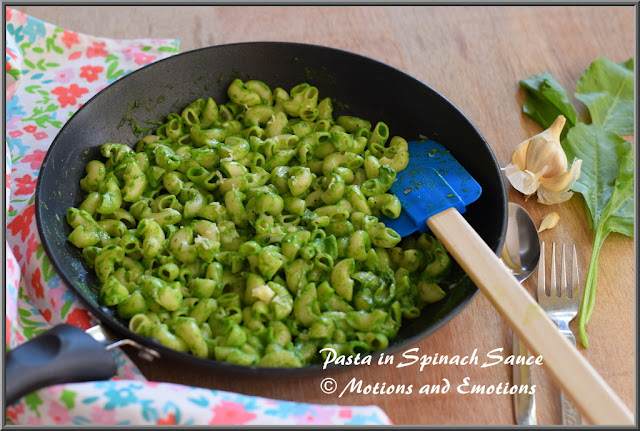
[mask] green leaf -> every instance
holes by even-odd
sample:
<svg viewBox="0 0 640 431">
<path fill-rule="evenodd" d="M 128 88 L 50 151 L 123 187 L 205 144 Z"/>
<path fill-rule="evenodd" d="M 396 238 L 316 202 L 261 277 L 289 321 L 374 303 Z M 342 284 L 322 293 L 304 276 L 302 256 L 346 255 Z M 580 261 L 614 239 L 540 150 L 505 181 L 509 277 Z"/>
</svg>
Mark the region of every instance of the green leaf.
<svg viewBox="0 0 640 431">
<path fill-rule="evenodd" d="M 107 79 L 113 79 L 118 77 L 124 72 L 121 70 L 116 70 L 119 64 L 117 60 L 109 65 L 106 75 Z"/>
<path fill-rule="evenodd" d="M 606 231 L 615 232 L 631 237 L 634 236 L 634 215 L 635 210 L 634 199 L 634 170 L 633 151 L 630 150 L 623 155 L 620 165 L 620 170 L 608 205 L 603 211 L 603 226 Z"/>
<path fill-rule="evenodd" d="M 25 65 L 31 69 L 35 69 L 36 67 L 36 65 L 28 59 L 24 58 L 23 61 Z"/>
<path fill-rule="evenodd" d="M 608 227 L 612 232 L 616 232 L 630 237 L 634 236 L 635 219 L 634 214 L 634 199 L 629 199 L 623 202 L 623 203 L 616 212 L 614 212 L 608 220 Z M 633 179 L 631 182 L 633 188 Z M 629 194 L 633 195 L 633 191 Z"/>
<path fill-rule="evenodd" d="M 65 389 L 63 389 L 62 394 L 60 398 L 60 400 L 64 402 L 64 403 L 68 409 L 72 409 L 75 405 L 75 398 L 77 394 L 76 392 Z"/>
<path fill-rule="evenodd" d="M 35 122 L 38 126 L 43 128 L 47 127 L 47 122 L 55 127 L 59 128 L 63 125 L 61 121 L 52 120 L 50 115 L 45 113 L 56 111 L 59 107 L 56 103 L 51 103 L 43 109 L 39 107 L 34 107 L 33 112 L 33 116 L 28 118 L 24 118 L 20 121 L 26 122 L 31 121 Z M 36 103 L 47 103 L 51 100 L 46 97 L 43 101 Z"/>
<path fill-rule="evenodd" d="M 6 73 L 13 77 L 16 81 L 22 72 L 18 69 L 11 69 L 7 71 L 6 72 Z"/>
<path fill-rule="evenodd" d="M 47 256 L 45 255 L 44 255 L 42 263 L 43 277 L 45 282 L 48 282 L 56 273 Z"/>
<path fill-rule="evenodd" d="M 162 46 L 158 48 L 158 51 L 165 52 L 179 52 L 179 47 Z"/>
<path fill-rule="evenodd" d="M 634 82 L 633 63 L 628 62 L 621 64 L 615 63 L 605 57 L 598 57 L 583 74 L 578 81 L 575 97 L 587 106 L 593 123 L 601 126 L 606 129 L 621 135 L 629 135 L 634 133 Z"/>
<path fill-rule="evenodd" d="M 634 62 L 633 58 L 630 58 L 630 59 L 624 62 L 618 64 L 633 72 L 634 68 Z"/>
<path fill-rule="evenodd" d="M 584 347 L 588 347 L 586 327 L 595 305 L 598 266 L 600 250 L 607 236 L 614 231 L 631 237 L 634 233 L 634 171 L 633 152 L 631 144 L 616 134 L 596 124 L 587 125 L 580 123 L 570 130 L 564 143 L 565 154 L 571 159 L 575 157 L 583 160 L 580 176 L 574 185 L 573 190 L 581 194 L 584 198 L 589 216 L 590 227 L 594 230 L 594 244 L 586 279 L 578 320 L 579 334 Z"/>
<path fill-rule="evenodd" d="M 40 47 L 34 47 L 33 50 L 33 52 L 38 53 L 44 53 L 44 49 Z"/>
<path fill-rule="evenodd" d="M 624 157 L 628 157 L 627 153 L 631 151 L 631 144 L 616 134 L 605 129 L 595 124 L 588 125 L 581 122 L 569 131 L 563 146 L 569 162 L 576 158 L 583 160 L 580 176 L 571 189 L 583 195 L 594 227 L 600 224 L 604 210 L 608 203 L 619 175 L 621 163 Z"/>
<path fill-rule="evenodd" d="M 109 62 L 113 60 L 117 60 L 118 57 L 112 54 L 108 55 L 105 59 L 105 62 Z"/>
<path fill-rule="evenodd" d="M 63 306 L 61 309 L 60 313 L 62 318 L 64 319 L 70 308 L 73 302 L 71 301 L 67 301 Z"/>
<path fill-rule="evenodd" d="M 564 89 L 547 71 L 537 75 L 533 75 L 526 79 L 520 81 L 520 87 L 526 90 L 527 95 L 523 104 L 523 112 L 530 116 L 546 129 L 554 122 L 559 115 L 563 115 L 567 120 L 561 136 L 562 140 L 569 129 L 577 123 L 577 114 L 573 106 L 570 101 L 568 94 Z"/>
<path fill-rule="evenodd" d="M 51 118 L 47 115 L 42 115 L 44 116 L 37 117 L 33 119 L 34 121 L 39 127 L 44 128 L 46 127 L 46 123 L 48 119 L 50 119 Z"/>
<path fill-rule="evenodd" d="M 41 416 L 37 406 L 39 406 L 43 404 L 42 400 L 37 393 L 38 392 L 33 392 L 25 396 L 25 403 L 29 408 L 30 410 L 34 411 L 37 415 L 39 417 Z"/>
<path fill-rule="evenodd" d="M 47 52 L 50 52 L 53 44 L 54 44 L 54 38 L 51 37 L 46 39 L 46 44 Z"/>
<path fill-rule="evenodd" d="M 33 326 L 38 326 L 42 325 L 42 322 L 37 322 L 23 317 L 21 320 L 22 323 L 26 325 Z"/>
<path fill-rule="evenodd" d="M 27 326 L 22 328 L 23 332 L 24 335 L 26 339 L 31 339 L 34 335 L 34 328 L 32 327 Z"/>
<path fill-rule="evenodd" d="M 39 88 L 40 88 L 40 85 L 33 85 L 25 87 L 25 91 L 31 94 L 34 94 L 34 91 Z"/>
<path fill-rule="evenodd" d="M 51 328 L 45 327 L 39 327 L 41 328 L 33 327 L 25 327 L 21 329 L 23 329 L 23 333 L 26 339 L 31 339 L 36 336 L 48 331 Z"/>
<path fill-rule="evenodd" d="M 28 302 L 31 301 L 30 297 L 26 293 L 22 286 L 23 285 L 19 285 L 18 292 L 18 297 L 19 299 L 23 299 Z"/>
</svg>

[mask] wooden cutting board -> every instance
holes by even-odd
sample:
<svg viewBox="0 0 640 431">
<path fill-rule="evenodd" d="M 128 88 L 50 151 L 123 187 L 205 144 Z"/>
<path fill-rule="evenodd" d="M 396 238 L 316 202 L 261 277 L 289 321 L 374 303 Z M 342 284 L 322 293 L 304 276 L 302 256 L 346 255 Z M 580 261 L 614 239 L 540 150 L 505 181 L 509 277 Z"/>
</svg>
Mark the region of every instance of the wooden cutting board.
<svg viewBox="0 0 640 431">
<path fill-rule="evenodd" d="M 124 6 L 15 6 L 18 10 L 68 29 L 113 38 L 174 37 L 181 40 L 181 51 L 225 43 L 266 40 L 311 43 L 344 49 L 380 60 L 411 74 L 443 94 L 470 118 L 491 145 L 500 166 L 505 166 L 515 145 L 540 131 L 540 126 L 520 112 L 524 96 L 517 81 L 546 70 L 572 95 L 579 76 L 597 56 L 604 55 L 619 63 L 634 56 L 634 6 L 623 6 L 245 6 L 136 7 Z M 348 367 L 333 376 L 341 391 L 353 378 L 364 386 L 413 386 L 412 394 L 337 393 L 326 396 L 319 387 L 326 375 L 303 379 L 270 381 L 193 371 L 166 360 L 150 364 L 137 360 L 146 377 L 153 379 L 289 400 L 330 404 L 381 406 L 395 424 L 428 425 L 508 425 L 514 422 L 511 396 L 499 394 L 469 394 L 464 383 L 488 386 L 511 385 L 511 366 L 502 364 L 483 368 L 479 366 L 431 365 L 421 370 L 418 364 L 397 369 L 402 352 L 395 355 L 395 364 Z M 633 239 L 612 233 L 601 253 L 596 307 L 587 329 L 592 347 L 581 352 L 629 407 L 634 408 L 635 307 Z M 429 338 L 414 345 L 420 355 L 441 356 L 470 355 L 475 351 L 482 361 L 489 352 L 504 348 L 505 356 L 511 352 L 510 330 L 482 293 L 455 319 Z M 568 202 L 550 207 L 525 199 L 508 185 L 508 199 L 527 208 L 537 225 L 550 210 L 561 215 L 558 227 L 542 233 L 542 241 L 576 243 L 583 281 L 591 254 L 592 233 L 588 229 L 584 206 L 580 196 L 575 196 Z M 533 368 L 539 425 L 560 424 L 560 393 L 540 366 Z M 448 393 L 419 394 L 418 389 L 425 385 L 444 387 L 449 382 Z M 534 293 L 535 275 L 524 286 Z M 573 99 L 582 116 L 585 107 Z"/>
</svg>

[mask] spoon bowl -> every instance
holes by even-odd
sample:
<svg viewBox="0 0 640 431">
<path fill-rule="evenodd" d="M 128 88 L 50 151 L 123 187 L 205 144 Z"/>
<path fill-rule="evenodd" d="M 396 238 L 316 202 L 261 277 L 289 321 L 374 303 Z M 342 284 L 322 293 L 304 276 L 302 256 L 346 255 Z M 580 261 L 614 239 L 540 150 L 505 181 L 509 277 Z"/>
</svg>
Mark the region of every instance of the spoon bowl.
<svg viewBox="0 0 640 431">
<path fill-rule="evenodd" d="M 501 255 L 501 259 L 504 264 L 520 283 L 527 279 L 535 270 L 540 259 L 540 241 L 536 226 L 530 216 L 524 208 L 515 203 L 509 202 L 508 205 L 507 228 L 505 240 Z"/>
</svg>

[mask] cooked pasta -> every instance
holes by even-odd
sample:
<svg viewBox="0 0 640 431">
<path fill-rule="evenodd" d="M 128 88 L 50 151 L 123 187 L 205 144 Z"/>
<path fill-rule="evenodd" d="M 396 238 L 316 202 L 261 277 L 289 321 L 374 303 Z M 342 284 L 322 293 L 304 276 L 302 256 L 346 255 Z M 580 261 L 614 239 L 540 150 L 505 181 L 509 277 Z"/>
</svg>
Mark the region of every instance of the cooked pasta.
<svg viewBox="0 0 640 431">
<path fill-rule="evenodd" d="M 428 233 L 403 239 L 380 221 L 381 217 L 397 218 L 402 210 L 398 198 L 388 192 L 398 172 L 407 166 L 409 155 L 406 139 L 390 135 L 388 125 L 351 116 L 334 116 L 331 98 L 320 99 L 318 89 L 304 82 L 290 89 L 270 89 L 264 82 L 235 79 L 228 88 L 229 101 L 220 104 L 211 98 L 194 100 L 180 113 L 171 113 L 155 132 L 140 139 L 135 149 L 114 142 L 101 145 L 102 159 L 89 162 L 80 185 L 87 195 L 77 208 L 69 208 L 66 219 L 73 230 L 67 239 L 80 249 L 101 283 L 98 298 L 103 305 L 116 308 L 117 315 L 129 321 L 129 328 L 172 349 L 236 364 L 275 367 L 299 367 L 322 360 L 319 351 L 329 346 L 341 354 L 368 353 L 386 348 L 397 333 L 404 319 L 416 318 L 425 304 L 440 300 L 447 294 L 443 286 L 451 261 L 441 244 Z"/>
</svg>

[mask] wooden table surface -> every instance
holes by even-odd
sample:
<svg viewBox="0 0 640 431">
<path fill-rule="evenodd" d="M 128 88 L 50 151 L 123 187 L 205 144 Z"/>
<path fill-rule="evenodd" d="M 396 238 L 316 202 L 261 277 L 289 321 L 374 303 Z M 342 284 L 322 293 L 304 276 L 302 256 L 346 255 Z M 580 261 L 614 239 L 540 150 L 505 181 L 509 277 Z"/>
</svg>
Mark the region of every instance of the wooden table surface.
<svg viewBox="0 0 640 431">
<path fill-rule="evenodd" d="M 501 166 L 507 165 L 514 146 L 542 129 L 521 112 L 523 96 L 517 81 L 548 70 L 571 95 L 581 74 L 597 56 L 603 55 L 618 63 L 634 55 L 634 6 L 619 6 L 190 6 L 186 7 L 164 6 L 14 6 L 18 10 L 73 31 L 114 38 L 172 37 L 181 40 L 181 51 L 219 44 L 248 41 L 290 41 L 326 45 L 362 54 L 397 67 L 436 89 L 456 105 L 472 120 L 491 146 Z M 455 388 L 468 376 L 470 383 L 492 385 L 511 383 L 511 367 L 505 364 L 491 367 L 432 366 L 420 371 L 417 366 L 401 368 L 376 365 L 350 368 L 334 376 L 341 389 L 353 376 L 367 384 L 412 384 L 416 387 L 449 381 L 452 389 L 445 394 L 380 395 L 366 394 L 325 395 L 319 387 L 324 375 L 302 379 L 260 380 L 238 376 L 206 374 L 169 362 L 139 363 L 148 378 L 281 399 L 328 404 L 381 406 L 395 424 L 468 425 L 515 424 L 511 396 L 458 394 Z M 634 244 L 632 239 L 612 233 L 601 252 L 596 307 L 588 327 L 590 347 L 580 351 L 632 411 L 635 405 L 635 335 Z M 431 337 L 416 344 L 422 354 L 469 355 L 475 348 L 481 356 L 498 347 L 511 352 L 511 331 L 481 292 L 461 314 Z M 524 198 L 507 184 L 509 200 L 523 205 L 537 224 L 550 210 L 560 213 L 560 223 L 555 229 L 541 233 L 541 240 L 576 243 L 584 278 L 592 249 L 592 233 L 588 229 L 583 200 L 578 194 L 565 203 L 549 207 Z M 560 393 L 540 366 L 533 368 L 539 425 L 560 424 Z M 535 275 L 524 286 L 534 293 Z M 574 99 L 582 116 L 585 108 Z"/>
</svg>

